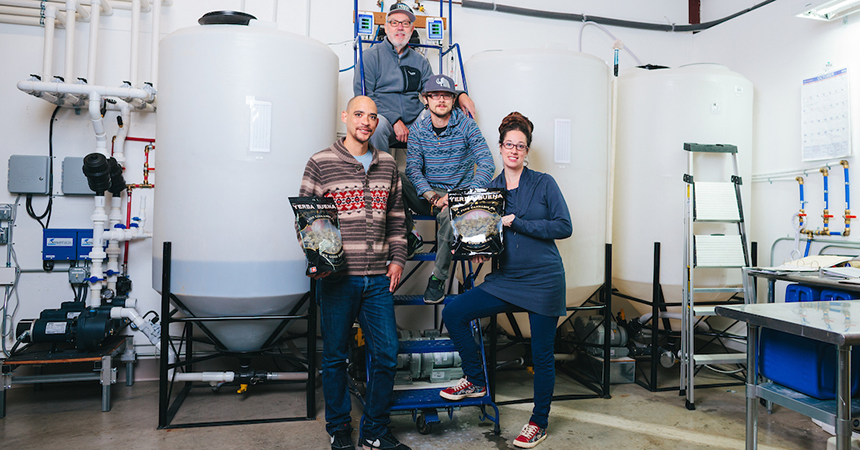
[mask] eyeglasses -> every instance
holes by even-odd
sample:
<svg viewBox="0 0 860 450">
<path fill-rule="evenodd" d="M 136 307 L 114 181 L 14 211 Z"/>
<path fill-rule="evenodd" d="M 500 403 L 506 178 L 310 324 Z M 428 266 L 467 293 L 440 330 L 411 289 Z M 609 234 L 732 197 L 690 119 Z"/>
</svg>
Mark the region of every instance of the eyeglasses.
<svg viewBox="0 0 860 450">
<path fill-rule="evenodd" d="M 505 149 L 511 150 L 515 148 L 520 151 L 524 151 L 528 149 L 528 148 L 529 147 L 524 144 L 520 143 L 521 144 L 515 144 L 512 142 L 507 141 L 502 144 Z"/>
<path fill-rule="evenodd" d="M 412 22 L 408 20 L 400 21 L 394 20 L 390 20 L 387 22 L 392 28 L 396 28 L 401 25 L 405 28 L 408 28 L 412 23 Z"/>
<path fill-rule="evenodd" d="M 434 100 L 443 99 L 447 99 L 449 100 L 453 98 L 453 94 L 452 93 L 444 92 L 432 92 L 425 95 Z"/>
</svg>

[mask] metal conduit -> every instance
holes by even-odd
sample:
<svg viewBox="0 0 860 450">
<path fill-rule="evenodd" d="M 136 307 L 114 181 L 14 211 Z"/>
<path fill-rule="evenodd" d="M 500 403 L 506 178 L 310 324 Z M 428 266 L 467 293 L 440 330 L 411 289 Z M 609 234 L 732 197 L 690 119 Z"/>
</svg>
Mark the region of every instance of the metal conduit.
<svg viewBox="0 0 860 450">
<path fill-rule="evenodd" d="M 462 7 L 466 8 L 495 11 L 533 17 L 581 22 L 590 21 L 605 25 L 648 30 L 670 32 L 693 32 L 705 30 L 752 11 L 775 1 L 776 0 L 767 0 L 731 15 L 720 19 L 704 23 L 691 25 L 659 24 L 630 21 L 582 14 L 564 13 L 531 9 L 497 4 L 493 2 L 485 2 L 469 0 L 462 0 Z"/>
</svg>

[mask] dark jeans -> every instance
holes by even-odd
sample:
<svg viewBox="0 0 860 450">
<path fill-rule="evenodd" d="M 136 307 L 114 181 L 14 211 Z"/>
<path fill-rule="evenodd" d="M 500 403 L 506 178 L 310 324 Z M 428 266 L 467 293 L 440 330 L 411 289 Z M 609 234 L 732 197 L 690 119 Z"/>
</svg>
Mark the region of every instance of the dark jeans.
<svg viewBox="0 0 860 450">
<path fill-rule="evenodd" d="M 412 218 L 412 211 L 420 215 L 432 215 L 431 206 L 427 200 L 422 196 L 418 195 L 417 190 L 405 174 L 401 172 L 400 175 L 402 191 L 402 195 L 405 207 L 406 215 L 406 227 L 407 233 L 411 232 L 414 222 Z"/>
<path fill-rule="evenodd" d="M 462 366 L 467 379 L 475 385 L 483 386 L 487 384 L 484 374 L 482 360 L 478 345 L 471 333 L 469 324 L 472 320 L 510 311 L 519 313 L 522 309 L 487 293 L 479 288 L 473 288 L 458 296 L 450 303 L 446 305 L 443 311 L 443 319 L 451 338 L 455 344 L 462 360 Z M 547 428 L 551 400 L 553 394 L 555 379 L 554 340 L 559 317 L 541 315 L 529 312 L 531 335 L 531 346 L 534 369 L 534 406 L 531 420 L 543 428 Z"/>
<path fill-rule="evenodd" d="M 417 190 L 405 174 L 401 173 L 402 191 L 406 211 L 406 222 L 407 236 L 412 230 L 414 223 L 412 216 L 412 211 L 420 215 L 436 216 L 437 225 L 436 242 L 436 257 L 433 274 L 439 279 L 446 280 L 450 277 L 450 267 L 453 256 L 451 252 L 453 241 L 453 231 L 447 207 L 440 210 L 433 208 L 425 198 L 417 194 Z M 447 195 L 447 191 L 440 190 L 434 190 L 441 196 Z"/>
<path fill-rule="evenodd" d="M 367 350 L 372 357 L 368 369 L 369 374 L 361 435 L 367 438 L 376 438 L 385 433 L 389 422 L 390 402 L 399 346 L 393 306 L 393 298 L 389 290 L 390 280 L 386 275 L 370 276 L 350 276 L 334 274 L 320 280 L 317 293 L 320 306 L 321 327 L 323 342 L 322 371 L 323 390 L 326 408 L 326 429 L 331 435 L 337 428 L 347 426 L 350 422 L 351 400 L 348 388 L 347 359 L 350 334 L 354 321 L 358 318 L 366 340 Z"/>
</svg>

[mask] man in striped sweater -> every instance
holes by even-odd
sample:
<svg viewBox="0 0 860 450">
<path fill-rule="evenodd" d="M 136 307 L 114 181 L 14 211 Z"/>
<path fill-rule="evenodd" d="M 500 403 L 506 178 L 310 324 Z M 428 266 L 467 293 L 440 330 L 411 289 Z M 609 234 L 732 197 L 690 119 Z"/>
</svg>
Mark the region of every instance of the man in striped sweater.
<svg viewBox="0 0 860 450">
<path fill-rule="evenodd" d="M 405 216 L 399 176 L 394 158 L 387 153 L 379 151 L 368 143 L 378 123 L 376 105 L 369 97 L 358 96 L 352 99 L 342 113 L 342 121 L 346 123 L 347 135 L 327 149 L 314 154 L 307 163 L 300 190 L 300 196 L 323 196 L 335 199 L 345 255 L 345 270 L 337 272 L 312 275 L 318 280 L 317 299 L 320 305 L 323 343 L 322 378 L 326 409 L 326 428 L 331 437 L 331 449 L 355 450 L 351 439 L 351 400 L 347 385 L 348 344 L 353 324 L 357 317 L 366 337 L 367 349 L 372 355 L 361 434 L 361 445 L 366 449 L 410 450 L 393 436 L 388 428 L 391 397 L 399 345 L 394 315 L 392 294 L 399 282 L 406 259 Z"/>
<path fill-rule="evenodd" d="M 448 190 L 463 188 L 483 188 L 492 178 L 495 168 L 492 155 L 485 140 L 475 122 L 453 106 L 456 95 L 453 79 L 443 75 L 433 75 L 425 84 L 422 92 L 430 113 L 417 119 L 409 129 L 406 174 L 415 190 L 414 194 L 404 193 L 406 197 L 425 206 L 408 204 L 415 211 L 432 208 L 438 223 L 436 260 L 433 273 L 430 278 L 424 296 L 425 303 L 432 304 L 441 302 L 444 298 L 444 283 L 449 277 L 452 258 L 451 247 L 453 236 L 448 210 Z"/>
</svg>

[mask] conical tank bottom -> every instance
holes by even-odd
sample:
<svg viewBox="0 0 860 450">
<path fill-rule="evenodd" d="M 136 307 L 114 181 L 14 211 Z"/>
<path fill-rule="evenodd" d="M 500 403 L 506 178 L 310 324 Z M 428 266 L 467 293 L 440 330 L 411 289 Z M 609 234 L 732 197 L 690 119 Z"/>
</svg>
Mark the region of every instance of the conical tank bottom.
<svg viewBox="0 0 860 450">
<path fill-rule="evenodd" d="M 301 298 L 303 294 L 249 298 L 198 296 L 174 294 L 194 317 L 258 316 L 263 315 L 287 315 Z M 261 349 L 272 336 L 282 321 L 277 319 L 263 319 L 261 320 L 237 320 L 202 322 L 203 326 L 207 328 L 220 342 L 226 350 L 238 352 L 253 352 Z"/>
</svg>

